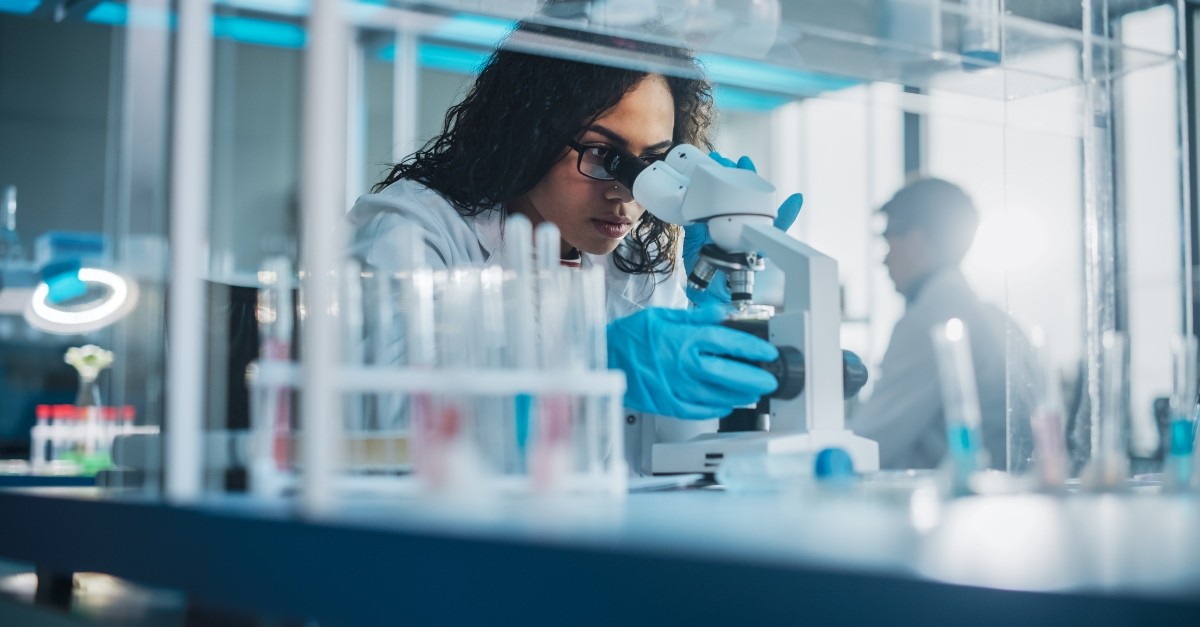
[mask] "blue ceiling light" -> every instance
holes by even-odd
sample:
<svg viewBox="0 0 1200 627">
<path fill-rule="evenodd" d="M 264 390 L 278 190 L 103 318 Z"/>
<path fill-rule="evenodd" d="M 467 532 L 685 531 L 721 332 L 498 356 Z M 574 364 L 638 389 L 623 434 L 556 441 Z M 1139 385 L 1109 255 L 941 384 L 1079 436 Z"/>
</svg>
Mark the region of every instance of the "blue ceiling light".
<svg viewBox="0 0 1200 627">
<path fill-rule="evenodd" d="M 122 25 L 126 23 L 128 18 L 128 7 L 124 4 L 110 1 L 106 1 L 98 4 L 89 11 L 86 17 L 87 21 L 95 23 L 111 25 Z"/>
<path fill-rule="evenodd" d="M 489 53 L 465 48 L 424 43 L 421 43 L 418 48 L 418 62 L 422 67 L 456 73 L 472 75 L 477 74 L 489 58 Z M 394 59 L 394 48 L 391 55 Z"/>
<path fill-rule="evenodd" d="M 300 48 L 304 46 L 306 35 L 304 29 L 296 24 L 243 17 L 214 15 L 213 37 L 228 38 L 245 43 L 284 48 Z"/>
<path fill-rule="evenodd" d="M 776 94 L 770 94 L 724 85 L 717 85 L 714 94 L 715 105 L 721 110 L 733 110 L 762 112 L 772 110 L 793 100 L 793 97 Z"/>
<path fill-rule="evenodd" d="M 27 14 L 31 12 L 40 4 L 40 0 L 0 0 L 0 12 L 4 12 L 20 14 Z"/>
<path fill-rule="evenodd" d="M 305 41 L 305 33 L 302 27 L 292 23 L 235 16 L 215 15 L 213 19 L 213 37 L 233 39 L 245 43 L 267 46 L 290 48 L 302 48 Z M 117 26 L 126 24 L 129 19 L 129 11 L 127 5 L 121 3 L 106 1 L 99 4 L 89 12 L 86 19 L 91 22 Z"/>
</svg>

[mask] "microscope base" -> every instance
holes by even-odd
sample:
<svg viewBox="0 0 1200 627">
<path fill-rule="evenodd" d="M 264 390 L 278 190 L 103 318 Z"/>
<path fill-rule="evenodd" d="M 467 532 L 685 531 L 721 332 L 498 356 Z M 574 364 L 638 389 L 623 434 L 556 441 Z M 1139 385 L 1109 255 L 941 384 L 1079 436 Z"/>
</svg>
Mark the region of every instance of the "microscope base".
<svg viewBox="0 0 1200 627">
<path fill-rule="evenodd" d="M 846 450 L 852 458 L 856 472 L 873 472 L 879 470 L 878 445 L 875 441 L 858 436 L 847 430 L 797 433 L 745 432 L 704 434 L 686 442 L 660 443 L 654 445 L 652 455 L 652 474 L 701 473 L 714 474 L 725 455 L 746 453 L 779 454 L 815 452 L 825 448 L 836 447 Z"/>
</svg>

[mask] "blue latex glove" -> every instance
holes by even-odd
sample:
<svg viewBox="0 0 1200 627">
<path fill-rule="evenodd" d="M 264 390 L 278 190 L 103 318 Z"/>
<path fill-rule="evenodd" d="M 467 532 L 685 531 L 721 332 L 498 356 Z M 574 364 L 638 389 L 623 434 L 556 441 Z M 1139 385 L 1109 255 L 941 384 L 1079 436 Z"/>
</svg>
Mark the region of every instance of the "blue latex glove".
<svg viewBox="0 0 1200 627">
<path fill-rule="evenodd" d="M 690 274 L 699 256 L 701 248 L 712 241 L 709 236 L 707 223 L 695 223 L 684 227 L 683 257 L 686 271 Z M 731 294 L 723 271 L 718 271 L 710 283 L 707 290 L 702 292 L 688 286 L 687 293 L 690 300 L 698 306 L 715 303 L 729 304 L 731 300 Z M 803 195 L 798 193 L 790 196 L 780 205 L 773 225 L 786 232 L 794 222 L 803 204 Z M 710 157 L 727 167 L 756 171 L 753 161 L 747 156 L 741 157 L 736 164 L 715 151 L 710 153 Z"/>
<path fill-rule="evenodd" d="M 631 409 L 687 419 L 710 419 L 727 415 L 736 407 L 755 403 L 760 396 L 773 392 L 778 387 L 775 377 L 762 369 L 730 358 L 738 358 L 751 361 L 772 361 L 778 357 L 778 350 L 771 344 L 750 334 L 718 325 L 725 317 L 723 307 L 712 306 L 696 309 L 649 308 L 609 323 L 607 329 L 609 367 L 624 371 L 627 381 L 625 406 Z"/>
</svg>

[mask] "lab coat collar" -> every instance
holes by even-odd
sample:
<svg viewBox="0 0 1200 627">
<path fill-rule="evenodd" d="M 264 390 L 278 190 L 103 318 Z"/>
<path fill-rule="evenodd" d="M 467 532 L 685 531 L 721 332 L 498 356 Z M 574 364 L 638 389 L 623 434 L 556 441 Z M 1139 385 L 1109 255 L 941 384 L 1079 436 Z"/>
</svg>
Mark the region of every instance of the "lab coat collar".
<svg viewBox="0 0 1200 627">
<path fill-rule="evenodd" d="M 504 265 L 503 229 L 505 212 L 498 206 L 491 209 L 486 210 L 470 218 L 469 221 L 475 233 L 482 251 L 486 259 L 486 265 Z"/>
</svg>

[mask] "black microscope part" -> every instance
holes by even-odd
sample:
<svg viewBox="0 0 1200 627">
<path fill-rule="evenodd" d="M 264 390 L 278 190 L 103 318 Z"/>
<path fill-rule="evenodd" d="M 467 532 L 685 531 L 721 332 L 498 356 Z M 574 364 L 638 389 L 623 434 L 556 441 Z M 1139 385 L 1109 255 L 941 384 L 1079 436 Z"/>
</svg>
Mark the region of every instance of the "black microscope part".
<svg viewBox="0 0 1200 627">
<path fill-rule="evenodd" d="M 626 151 L 613 147 L 608 150 L 608 154 L 603 163 L 605 170 L 616 180 L 632 191 L 634 182 L 641 173 L 650 166 L 650 163 Z"/>
<path fill-rule="evenodd" d="M 761 398 L 754 408 L 738 408 L 720 421 L 719 432 L 758 431 L 766 429 L 765 421 L 770 412 L 770 399 L 792 400 L 803 392 L 805 383 L 804 354 L 796 347 L 784 346 L 779 348 L 780 356 L 771 362 L 747 362 L 762 368 L 774 376 L 778 383 L 778 388 L 768 396 Z M 868 370 L 855 353 L 843 350 L 843 388 L 844 398 L 849 399 L 858 393 L 868 380 Z M 750 319 L 746 320 L 728 320 L 722 323 L 724 326 L 749 333 L 765 340 L 769 340 L 768 319 Z"/>
</svg>

